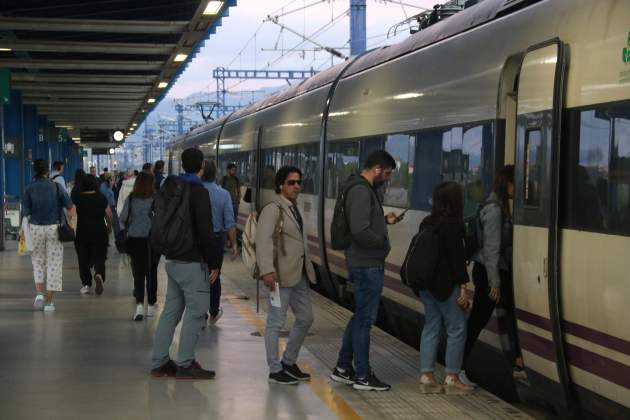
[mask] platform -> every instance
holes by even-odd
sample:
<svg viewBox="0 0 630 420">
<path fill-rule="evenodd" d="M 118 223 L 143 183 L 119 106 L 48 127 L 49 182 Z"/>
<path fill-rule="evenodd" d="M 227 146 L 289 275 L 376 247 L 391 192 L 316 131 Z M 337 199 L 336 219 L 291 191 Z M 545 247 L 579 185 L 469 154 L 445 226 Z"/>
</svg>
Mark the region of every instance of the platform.
<svg viewBox="0 0 630 420">
<path fill-rule="evenodd" d="M 128 263 L 111 247 L 104 295 L 81 296 L 76 257 L 72 247 L 66 246 L 64 257 L 64 292 L 57 295 L 55 313 L 34 312 L 31 307 L 34 294 L 30 257 L 18 257 L 14 247 L 0 254 L 0 404 L 3 419 L 180 419 L 334 419 L 530 419 L 529 415 L 480 389 L 468 396 L 422 395 L 419 391 L 419 352 L 375 327 L 372 333 L 371 362 L 379 377 L 393 385 L 392 391 L 383 393 L 353 391 L 350 387 L 330 382 L 328 375 L 335 362 L 343 327 L 351 313 L 313 292 L 315 323 L 300 355 L 299 365 L 313 374 L 312 382 L 290 387 L 268 384 L 263 340 L 260 336 L 264 329 L 264 306 L 256 314 L 255 283 L 247 277 L 240 263 L 226 260 L 223 277 L 223 316 L 217 324 L 201 333 L 197 355 L 202 366 L 216 370 L 217 378 L 212 381 L 179 381 L 172 379 L 152 379 L 148 374 L 152 339 L 157 319 L 135 322 L 131 320 L 135 302 L 131 296 L 133 283 Z M 163 303 L 165 290 L 165 273 L 161 265 L 159 275 L 159 303 Z"/>
</svg>

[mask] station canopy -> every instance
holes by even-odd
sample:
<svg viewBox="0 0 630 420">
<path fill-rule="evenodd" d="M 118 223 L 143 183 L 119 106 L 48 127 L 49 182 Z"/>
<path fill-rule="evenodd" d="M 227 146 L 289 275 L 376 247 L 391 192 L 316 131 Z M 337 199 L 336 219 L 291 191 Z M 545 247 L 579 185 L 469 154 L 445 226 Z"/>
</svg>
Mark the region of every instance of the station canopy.
<svg viewBox="0 0 630 420">
<path fill-rule="evenodd" d="M 45 115 L 59 127 L 65 127 L 73 138 L 81 138 L 81 146 L 103 149 L 112 147 L 114 133 L 121 130 L 125 137 L 131 134 L 165 94 L 207 38 L 213 33 L 230 8 L 236 5 L 236 0 L 180 0 L 96 0 L 18 0 L 3 2 L 0 18 L 0 68 L 9 68 L 11 73 L 11 88 L 22 92 L 24 104 L 36 105 L 38 114 Z"/>
</svg>

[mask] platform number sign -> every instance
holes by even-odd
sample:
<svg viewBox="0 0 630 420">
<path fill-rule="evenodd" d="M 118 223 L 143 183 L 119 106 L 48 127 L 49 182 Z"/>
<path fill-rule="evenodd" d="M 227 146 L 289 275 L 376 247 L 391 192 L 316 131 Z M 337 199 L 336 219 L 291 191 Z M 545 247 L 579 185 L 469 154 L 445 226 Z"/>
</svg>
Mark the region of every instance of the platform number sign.
<svg viewBox="0 0 630 420">
<path fill-rule="evenodd" d="M 0 69 L 0 103 L 5 104 L 10 104 L 10 71 L 7 69 Z"/>
</svg>

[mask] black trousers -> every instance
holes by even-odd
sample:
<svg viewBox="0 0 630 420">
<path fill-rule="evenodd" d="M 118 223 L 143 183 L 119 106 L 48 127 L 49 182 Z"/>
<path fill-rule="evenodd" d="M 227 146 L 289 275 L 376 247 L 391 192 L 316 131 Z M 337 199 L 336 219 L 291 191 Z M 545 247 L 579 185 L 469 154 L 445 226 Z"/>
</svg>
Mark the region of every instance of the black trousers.
<svg viewBox="0 0 630 420">
<path fill-rule="evenodd" d="M 479 263 L 475 263 L 473 267 L 473 280 L 475 287 L 475 291 L 472 310 L 467 323 L 467 336 L 464 353 L 464 362 L 466 361 L 479 335 L 487 324 L 497 304 L 489 298 L 490 288 L 488 281 L 487 272 L 485 266 Z M 512 277 L 512 273 L 508 271 L 500 270 L 501 286 L 501 296 L 499 305 L 503 307 L 505 311 L 504 316 L 499 319 L 499 325 L 500 333 L 507 333 L 510 343 L 510 356 L 512 364 L 515 358 L 520 357 L 520 346 L 518 341 Z"/>
<path fill-rule="evenodd" d="M 210 304 L 210 315 L 215 317 L 218 313 L 220 308 L 220 301 L 222 289 L 220 275 L 212 285 L 211 283 Z M 217 248 L 218 252 L 220 256 L 219 267 L 220 271 L 222 267 L 224 252 L 225 236 L 222 232 L 220 233 L 214 233 L 214 242 Z"/>
<path fill-rule="evenodd" d="M 157 268 L 159 261 L 159 255 L 157 259 L 151 254 L 149 243 L 147 238 L 138 238 L 128 237 L 127 242 L 127 250 L 131 260 L 132 271 L 134 279 L 134 295 L 137 303 L 144 304 L 145 292 L 145 286 L 149 305 L 154 305 L 157 300 Z"/>
<path fill-rule="evenodd" d="M 92 274 L 91 269 L 94 268 L 94 274 L 100 274 L 104 282 L 106 277 L 105 262 L 107 255 L 107 237 L 77 237 L 75 241 L 75 248 L 79 262 L 79 272 L 81 280 L 83 286 L 92 287 Z"/>
</svg>

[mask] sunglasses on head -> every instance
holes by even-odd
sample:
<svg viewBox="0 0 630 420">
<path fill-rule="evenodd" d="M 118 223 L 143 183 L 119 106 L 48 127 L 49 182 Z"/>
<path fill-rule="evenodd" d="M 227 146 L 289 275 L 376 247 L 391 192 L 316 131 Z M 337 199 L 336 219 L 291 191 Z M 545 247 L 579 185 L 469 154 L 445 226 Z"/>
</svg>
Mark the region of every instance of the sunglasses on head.
<svg viewBox="0 0 630 420">
<path fill-rule="evenodd" d="M 285 182 L 288 184 L 286 185 L 292 186 L 296 185 L 296 184 L 301 186 L 302 184 L 302 180 L 289 180 Z"/>
</svg>

